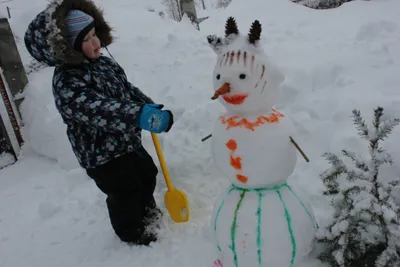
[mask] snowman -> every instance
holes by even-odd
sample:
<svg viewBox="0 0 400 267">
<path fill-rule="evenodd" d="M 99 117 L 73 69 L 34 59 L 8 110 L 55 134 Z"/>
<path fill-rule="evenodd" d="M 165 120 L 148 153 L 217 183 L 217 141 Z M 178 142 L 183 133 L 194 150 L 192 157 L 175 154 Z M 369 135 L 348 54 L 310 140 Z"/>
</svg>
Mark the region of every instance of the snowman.
<svg viewBox="0 0 400 267">
<path fill-rule="evenodd" d="M 292 137 L 295 133 L 294 126 L 288 117 L 272 107 L 277 100 L 280 86 L 284 79 L 282 73 L 268 60 L 259 43 L 261 31 L 261 24 L 254 20 L 248 35 L 244 36 L 239 33 L 235 20 L 231 17 L 226 21 L 225 38 L 210 35 L 206 38 L 218 57 L 214 71 L 214 82 L 215 93 L 212 99 L 218 99 L 227 111 L 217 120 L 212 136 L 212 150 L 213 158 L 223 175 L 229 179 L 231 185 L 217 201 L 215 205 L 211 224 L 220 258 L 214 262 L 214 267 L 296 267 L 310 252 L 314 242 L 316 224 L 310 207 L 293 187 L 287 183 L 288 177 L 293 173 L 297 159 L 296 144 Z"/>
</svg>

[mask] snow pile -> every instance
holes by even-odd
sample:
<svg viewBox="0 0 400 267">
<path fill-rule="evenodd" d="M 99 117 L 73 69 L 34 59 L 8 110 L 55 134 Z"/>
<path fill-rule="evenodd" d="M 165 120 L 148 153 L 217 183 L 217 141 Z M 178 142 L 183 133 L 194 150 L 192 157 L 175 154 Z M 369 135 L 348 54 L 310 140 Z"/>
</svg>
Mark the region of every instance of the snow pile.
<svg viewBox="0 0 400 267">
<path fill-rule="evenodd" d="M 177 122 L 169 133 L 161 135 L 166 160 L 176 187 L 187 193 L 192 210 L 191 222 L 184 224 L 173 224 L 166 214 L 159 242 L 152 248 L 128 248 L 118 242 L 110 227 L 104 201 L 104 196 L 77 166 L 65 133 L 65 127 L 55 109 L 51 93 L 51 67 L 30 75 L 30 84 L 25 93 L 26 97 L 23 104 L 24 134 L 27 143 L 19 163 L 0 171 L 0 266 L 134 266 L 210 266 L 216 257 L 209 226 L 211 211 L 216 198 L 227 185 L 227 181 L 216 172 L 210 154 L 210 142 L 201 142 L 201 138 L 210 133 L 214 122 L 223 107 L 209 100 L 212 94 L 212 70 L 215 63 L 215 55 L 207 45 L 206 36 L 212 33 L 223 35 L 224 25 L 227 17 L 234 16 L 243 32 L 248 31 L 252 21 L 259 19 L 263 29 L 262 44 L 268 56 L 280 65 L 286 76 L 278 108 L 294 121 L 298 131 L 298 142 L 310 159 L 310 163 L 299 160 L 290 183 L 306 188 L 320 224 L 330 215 L 327 202 L 321 195 L 323 188 L 318 176 L 327 166 L 321 154 L 345 147 L 362 154 L 367 152 L 363 143 L 358 139 L 350 118 L 351 110 L 356 108 L 366 115 L 378 105 L 384 107 L 387 114 L 400 114 L 400 77 L 398 73 L 400 66 L 400 20 L 398 13 L 400 2 L 395 0 L 379 1 L 355 1 L 332 10 L 316 11 L 288 1 L 274 0 L 235 0 L 226 9 L 209 12 L 212 16 L 200 24 L 201 32 L 196 31 L 190 24 L 164 20 L 155 12 L 149 12 L 144 2 L 137 4 L 127 0 L 96 0 L 104 8 L 106 20 L 115 28 L 116 42 L 109 47 L 112 54 L 125 69 L 130 80 L 156 101 L 173 110 Z M 12 27 L 17 36 L 22 37 L 28 23 L 46 3 L 26 0 L 15 0 L 14 3 L 27 9 L 13 12 Z M 387 142 L 387 151 L 392 155 L 395 165 L 381 175 L 391 177 L 400 172 L 400 151 L 396 142 L 400 137 L 400 132 L 396 129 Z M 164 181 L 160 172 L 156 196 L 163 210 Z M 151 154 L 155 155 L 149 135 L 145 134 L 145 145 Z M 26 65 L 30 59 L 21 45 L 21 53 Z M 309 261 L 305 266 L 322 266 L 317 262 Z M 202 260 L 192 260 L 202 251 Z M 52 160 L 41 159 L 37 154 Z"/>
<path fill-rule="evenodd" d="M 38 155 L 57 160 L 62 167 L 67 169 L 71 169 L 79 167 L 78 161 L 73 153 L 71 146 L 66 135 L 66 127 L 62 119 L 55 106 L 52 93 L 52 82 L 51 77 L 53 72 L 53 68 L 47 68 L 38 73 L 32 73 L 29 77 L 29 83 L 24 92 L 25 100 L 21 106 L 21 111 L 23 115 L 24 124 L 23 131 L 24 138 L 29 142 L 29 145 Z"/>
<path fill-rule="evenodd" d="M 15 162 L 15 159 L 13 155 L 9 153 L 4 153 L 4 152 L 0 154 L 0 169 L 10 165 L 11 164 Z"/>
</svg>

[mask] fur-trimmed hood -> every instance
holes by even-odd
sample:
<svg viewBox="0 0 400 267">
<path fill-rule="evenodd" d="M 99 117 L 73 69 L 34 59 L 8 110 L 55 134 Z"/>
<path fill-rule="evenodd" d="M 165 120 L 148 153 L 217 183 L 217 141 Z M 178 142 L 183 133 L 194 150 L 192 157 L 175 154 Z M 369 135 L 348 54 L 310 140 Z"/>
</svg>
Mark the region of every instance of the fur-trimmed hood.
<svg viewBox="0 0 400 267">
<path fill-rule="evenodd" d="M 74 50 L 72 45 L 66 39 L 66 32 L 65 17 L 69 11 L 75 9 L 80 10 L 88 14 L 94 18 L 96 33 L 100 40 L 103 46 L 107 46 L 111 44 L 113 40 L 111 33 L 112 29 L 104 19 L 102 11 L 90 0 L 53 0 L 44 11 L 38 14 L 34 20 L 29 25 L 24 38 L 26 47 L 33 58 L 50 66 L 63 64 L 74 65 L 80 64 L 86 61 L 85 56 L 80 52 Z"/>
</svg>

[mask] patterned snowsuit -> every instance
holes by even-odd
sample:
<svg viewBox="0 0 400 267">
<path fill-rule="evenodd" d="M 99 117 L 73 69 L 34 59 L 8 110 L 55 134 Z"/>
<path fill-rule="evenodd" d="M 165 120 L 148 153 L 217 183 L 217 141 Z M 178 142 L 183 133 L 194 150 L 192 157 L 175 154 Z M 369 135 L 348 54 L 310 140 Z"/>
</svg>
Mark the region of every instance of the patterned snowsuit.
<svg viewBox="0 0 400 267">
<path fill-rule="evenodd" d="M 112 43 L 111 28 L 104 19 L 101 11 L 89 0 L 54 0 L 44 11 L 37 15 L 28 27 L 25 36 L 25 45 L 30 54 L 37 60 L 55 68 L 53 78 L 53 93 L 56 106 L 64 122 L 67 126 L 67 135 L 73 150 L 81 166 L 87 170 L 87 174 L 94 179 L 98 187 L 108 196 L 107 201 L 111 222 L 118 236 L 124 241 L 140 242 L 151 210 L 155 208 L 155 202 L 153 196 L 158 171 L 152 159 L 142 146 L 141 141 L 141 130 L 137 126 L 142 106 L 153 101 L 128 81 L 124 71 L 113 59 L 103 56 L 97 59 L 88 59 L 81 53 L 74 50 L 65 37 L 65 14 L 71 9 L 79 9 L 93 17 L 95 21 L 96 33 L 104 47 Z"/>
</svg>

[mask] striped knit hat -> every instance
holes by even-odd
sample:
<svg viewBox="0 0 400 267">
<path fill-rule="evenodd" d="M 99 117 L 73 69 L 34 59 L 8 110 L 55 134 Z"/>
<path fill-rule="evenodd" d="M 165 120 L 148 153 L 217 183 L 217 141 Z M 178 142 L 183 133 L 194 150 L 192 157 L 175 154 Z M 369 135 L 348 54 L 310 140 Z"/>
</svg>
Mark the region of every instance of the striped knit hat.
<svg viewBox="0 0 400 267">
<path fill-rule="evenodd" d="M 65 19 L 66 27 L 67 27 L 67 31 L 66 35 L 69 42 L 73 46 L 75 50 L 81 52 L 82 50 L 82 44 L 83 40 L 86 35 L 94 26 L 94 19 L 89 15 L 79 10 L 71 10 L 67 15 Z"/>
</svg>

